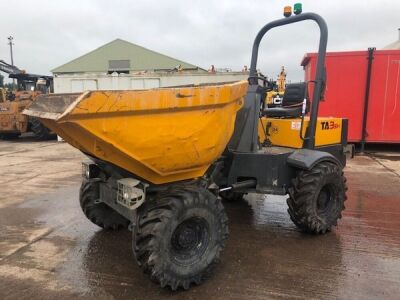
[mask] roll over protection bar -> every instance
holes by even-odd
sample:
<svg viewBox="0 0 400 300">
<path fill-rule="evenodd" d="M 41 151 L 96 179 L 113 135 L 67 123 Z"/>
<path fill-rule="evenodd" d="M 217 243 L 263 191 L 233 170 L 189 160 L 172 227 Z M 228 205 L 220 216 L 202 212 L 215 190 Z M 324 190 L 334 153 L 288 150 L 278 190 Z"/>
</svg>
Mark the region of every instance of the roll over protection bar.
<svg viewBox="0 0 400 300">
<path fill-rule="evenodd" d="M 320 36 L 317 60 L 316 74 L 314 82 L 315 86 L 312 98 L 312 102 L 309 127 L 305 140 L 304 147 L 308 149 L 314 149 L 315 145 L 315 137 L 318 113 L 319 103 L 324 91 L 326 77 L 325 74 L 325 61 L 328 33 L 328 31 L 326 23 L 322 17 L 314 13 L 305 13 L 296 15 L 270 22 L 263 27 L 258 33 L 253 43 L 249 81 L 250 85 L 258 85 L 257 72 L 257 64 L 259 48 L 260 43 L 265 34 L 270 30 L 276 27 L 282 26 L 307 20 L 315 21 L 319 27 L 320 31 Z M 254 140 L 258 136 L 253 136 Z M 253 140 L 253 144 L 257 143 Z"/>
</svg>

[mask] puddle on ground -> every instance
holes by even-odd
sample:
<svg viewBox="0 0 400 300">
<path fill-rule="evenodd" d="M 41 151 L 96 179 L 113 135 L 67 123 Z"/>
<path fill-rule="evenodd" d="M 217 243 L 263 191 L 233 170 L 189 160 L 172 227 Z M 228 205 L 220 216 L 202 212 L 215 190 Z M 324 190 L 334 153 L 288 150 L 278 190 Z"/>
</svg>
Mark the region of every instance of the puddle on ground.
<svg viewBox="0 0 400 300">
<path fill-rule="evenodd" d="M 105 232 L 86 220 L 80 209 L 78 201 L 78 187 L 64 188 L 52 193 L 29 200 L 20 205 L 0 209 L 1 242 L 0 247 L 0 278 L 5 284 L 0 289 L 0 295 L 18 298 L 21 294 L 41 298 L 69 297 L 134 298 L 158 299 L 164 297 L 182 299 L 191 298 L 262 299 L 274 297 L 337 298 L 393 297 L 400 292 L 400 206 L 400 189 L 394 187 L 379 191 L 368 192 L 366 180 L 360 178 L 360 173 L 349 174 L 349 198 L 346 204 L 347 208 L 338 228 L 326 235 L 315 236 L 302 233 L 293 224 L 288 216 L 285 196 L 265 196 L 252 194 L 245 197 L 245 201 L 224 202 L 230 221 L 230 236 L 220 264 L 210 279 L 200 286 L 194 287 L 188 291 L 174 293 L 160 288 L 149 280 L 135 263 L 131 249 L 131 233 L 127 230 L 116 232 Z M 370 177 L 369 180 L 378 185 L 381 179 Z"/>
</svg>

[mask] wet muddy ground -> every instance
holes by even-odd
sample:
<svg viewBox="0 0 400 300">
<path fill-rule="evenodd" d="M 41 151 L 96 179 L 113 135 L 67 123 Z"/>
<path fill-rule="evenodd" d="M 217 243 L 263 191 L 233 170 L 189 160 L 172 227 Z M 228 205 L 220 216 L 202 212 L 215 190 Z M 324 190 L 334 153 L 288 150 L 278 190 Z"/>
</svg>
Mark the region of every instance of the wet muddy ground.
<svg viewBox="0 0 400 300">
<path fill-rule="evenodd" d="M 345 213 L 337 228 L 332 232 L 323 236 L 311 236 L 300 232 L 291 222 L 286 212 L 285 197 L 248 195 L 245 201 L 225 203 L 230 222 L 230 236 L 220 264 L 215 271 L 214 276 L 202 285 L 186 291 L 172 292 L 160 288 L 149 280 L 136 265 L 131 250 L 131 235 L 130 231 L 104 232 L 86 220 L 80 210 L 77 198 L 80 179 L 80 162 L 82 155 L 67 144 L 52 142 L 41 143 L 20 141 L 16 142 L 0 142 L 0 176 L 2 190 L 0 194 L 0 299 L 49 299 L 60 298 L 133 299 L 160 299 L 164 298 L 199 299 L 332 298 L 362 299 L 369 298 L 400 299 L 400 167 L 397 153 L 378 153 L 373 156 L 359 156 L 349 162 L 346 172 L 349 188 Z"/>
</svg>

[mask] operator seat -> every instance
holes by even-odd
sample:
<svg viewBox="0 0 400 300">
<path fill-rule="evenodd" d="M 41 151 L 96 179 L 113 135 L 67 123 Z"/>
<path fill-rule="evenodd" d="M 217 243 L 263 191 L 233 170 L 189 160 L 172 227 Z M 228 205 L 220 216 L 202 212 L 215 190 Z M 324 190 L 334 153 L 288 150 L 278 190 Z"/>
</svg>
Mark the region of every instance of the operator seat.
<svg viewBox="0 0 400 300">
<path fill-rule="evenodd" d="M 274 118 L 294 118 L 302 116 L 302 107 L 304 99 L 307 95 L 306 92 L 307 86 L 305 82 L 301 83 L 286 84 L 285 90 L 282 101 L 282 107 L 276 107 L 270 108 L 266 107 L 263 112 L 263 116 Z M 308 100 L 307 102 L 307 106 L 306 113 L 308 109 Z"/>
</svg>

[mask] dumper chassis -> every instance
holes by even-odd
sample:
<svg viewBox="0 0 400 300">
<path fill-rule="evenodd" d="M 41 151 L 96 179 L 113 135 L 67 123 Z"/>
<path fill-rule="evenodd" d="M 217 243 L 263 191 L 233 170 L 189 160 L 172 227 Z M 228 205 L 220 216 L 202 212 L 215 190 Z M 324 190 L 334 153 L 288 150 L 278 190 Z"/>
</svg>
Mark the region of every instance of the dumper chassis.
<svg viewBox="0 0 400 300">
<path fill-rule="evenodd" d="M 106 116 L 107 112 L 100 112 L 111 99 L 99 94 L 99 110 L 84 102 L 91 94 L 61 96 L 51 101 L 40 99 L 33 104 L 27 114 L 38 117 L 51 129 L 85 153 L 89 159 L 82 164 L 83 181 L 80 191 L 80 204 L 83 212 L 90 221 L 105 229 L 131 228 L 133 233 L 133 252 L 138 264 L 151 279 L 164 287 L 189 289 L 192 284 L 199 284 L 211 275 L 213 269 L 218 262 L 228 236 L 228 219 L 220 198 L 232 201 L 242 198 L 246 193 L 254 193 L 284 195 L 289 194 L 287 201 L 290 218 L 303 231 L 315 234 L 322 234 L 331 230 L 341 216 L 346 198 L 346 180 L 342 172 L 346 163 L 345 148 L 347 141 L 347 119 L 337 120 L 335 140 L 331 138 L 334 134 L 325 135 L 327 142 L 321 143 L 322 133 L 317 130 L 319 101 L 322 97 L 325 83 L 324 64 L 327 41 L 327 27 L 325 21 L 317 14 L 305 13 L 267 23 L 257 35 L 253 45 L 248 89 L 245 98 L 236 102 L 240 107 L 234 120 L 234 130 L 229 142 L 224 144 L 225 150 L 220 157 L 213 161 L 202 175 L 183 180 L 155 183 L 138 175 L 143 165 L 137 166 L 137 173 L 122 167 L 126 162 L 115 157 L 115 163 L 110 162 L 117 148 L 92 137 L 97 135 L 98 126 L 91 127 L 95 133 L 88 137 L 88 141 L 77 139 L 97 116 L 98 112 Z M 306 121 L 307 99 L 303 89 L 300 95 L 288 93 L 294 89 L 287 86 L 283 100 L 299 98 L 299 105 L 284 107 L 265 108 L 262 104 L 270 87 L 267 80 L 257 74 L 257 62 L 259 46 L 263 37 L 271 28 L 312 19 L 320 27 L 320 36 L 317 67 L 310 113 L 307 128 L 303 128 Z M 265 131 L 268 140 L 260 142 L 259 129 L 259 119 L 267 116 L 270 123 L 276 126 L 275 135 L 286 135 L 282 126 L 289 120 L 296 126 L 301 125 L 297 139 L 302 141 L 300 148 L 272 144 L 271 132 Z M 80 127 L 76 125 L 90 109 L 95 110 L 92 118 L 88 118 Z M 179 102 L 184 97 L 179 91 L 173 101 Z M 70 116 L 57 106 L 57 101 L 67 109 Z M 217 110 L 208 110 L 203 113 L 208 117 Z M 124 102 L 123 95 L 119 94 L 119 101 Z M 116 105 L 117 100 L 113 101 L 112 107 Z M 156 176 L 159 181 L 165 178 Z M 75 140 L 70 134 L 76 134 Z M 104 149 L 111 149 L 108 154 Z M 232 113 L 236 113 L 232 105 Z"/>
</svg>

